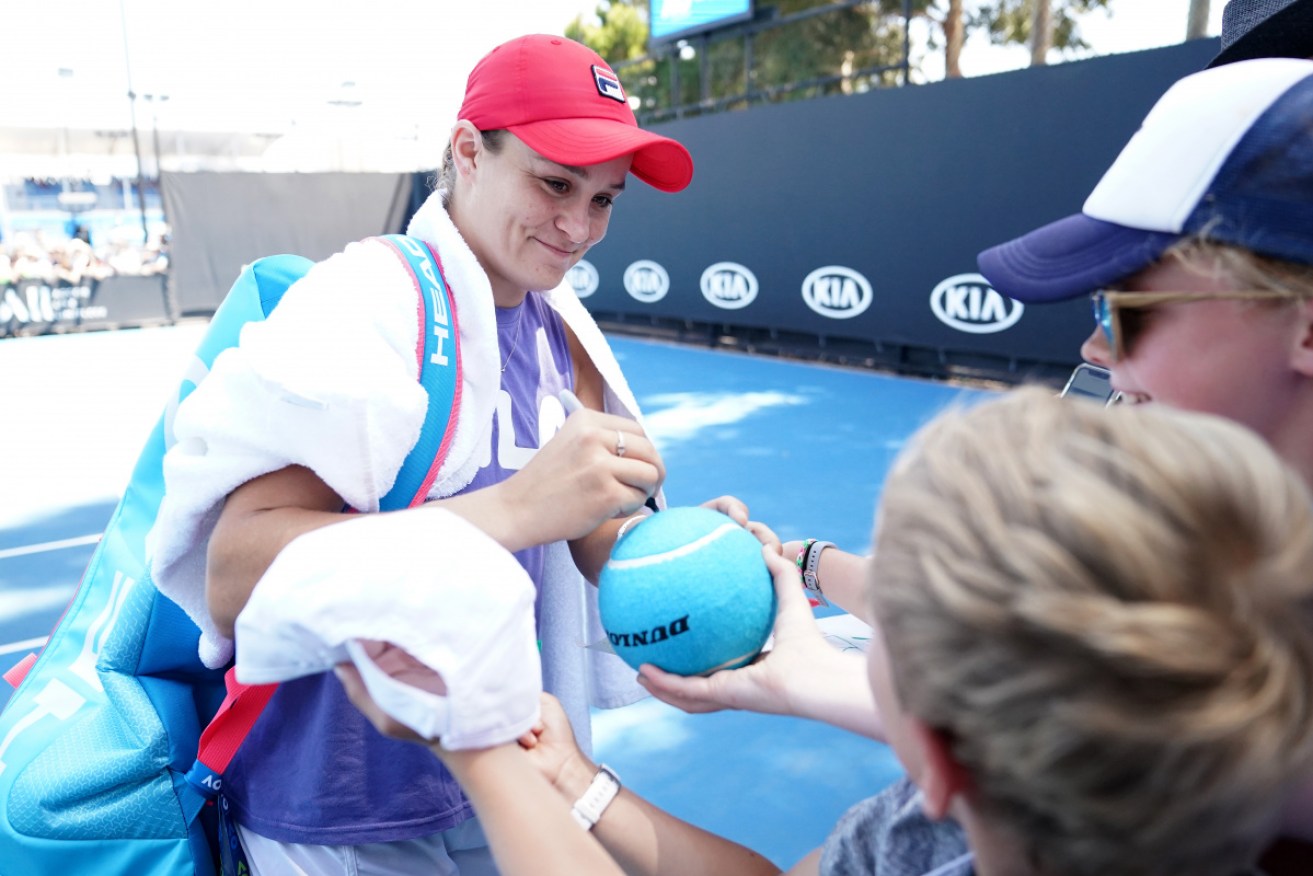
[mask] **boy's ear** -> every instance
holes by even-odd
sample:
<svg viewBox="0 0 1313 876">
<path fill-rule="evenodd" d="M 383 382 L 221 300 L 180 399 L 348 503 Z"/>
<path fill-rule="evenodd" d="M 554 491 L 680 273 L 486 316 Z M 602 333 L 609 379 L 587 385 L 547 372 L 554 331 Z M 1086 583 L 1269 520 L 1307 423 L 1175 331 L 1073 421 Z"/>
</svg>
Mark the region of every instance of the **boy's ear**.
<svg viewBox="0 0 1313 876">
<path fill-rule="evenodd" d="M 948 738 L 943 731 L 934 728 L 914 716 L 907 716 L 907 730 L 909 739 L 918 749 L 920 756 L 920 769 L 915 780 L 922 793 L 924 809 L 928 817 L 936 821 L 947 817 L 953 801 L 967 790 L 970 784 L 970 777 L 965 768 L 954 758 Z"/>
<path fill-rule="evenodd" d="M 1292 366 L 1297 372 L 1306 377 L 1313 378 L 1313 296 L 1298 302 L 1300 317 L 1298 343 L 1292 354 Z"/>
</svg>

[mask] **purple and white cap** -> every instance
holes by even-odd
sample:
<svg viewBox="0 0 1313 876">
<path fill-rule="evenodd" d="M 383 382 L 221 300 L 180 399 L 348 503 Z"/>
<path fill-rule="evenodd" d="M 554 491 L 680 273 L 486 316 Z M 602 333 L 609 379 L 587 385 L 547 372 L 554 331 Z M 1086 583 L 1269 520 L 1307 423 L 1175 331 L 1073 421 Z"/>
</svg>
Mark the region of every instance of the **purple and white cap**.
<svg viewBox="0 0 1313 876">
<path fill-rule="evenodd" d="M 1024 302 L 1059 301 L 1088 294 L 1148 267 L 1182 237 L 1204 234 L 1211 241 L 1239 246 L 1278 259 L 1313 264 L 1313 61 L 1271 58 L 1240 62 L 1202 71 L 1178 81 L 1160 99 L 1085 202 L 1083 211 L 982 252 L 977 260 L 982 274 L 1002 294 Z"/>
</svg>

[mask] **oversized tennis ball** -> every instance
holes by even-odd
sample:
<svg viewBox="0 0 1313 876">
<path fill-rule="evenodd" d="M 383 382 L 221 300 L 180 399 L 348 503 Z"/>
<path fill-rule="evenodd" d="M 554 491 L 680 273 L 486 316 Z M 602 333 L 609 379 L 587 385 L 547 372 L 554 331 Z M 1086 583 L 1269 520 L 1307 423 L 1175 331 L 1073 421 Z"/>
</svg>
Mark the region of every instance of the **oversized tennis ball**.
<svg viewBox="0 0 1313 876">
<path fill-rule="evenodd" d="M 680 675 L 701 675 L 746 664 L 758 654 L 771 632 L 776 606 L 774 586 L 756 538 L 723 513 L 702 507 L 677 507 L 664 510 L 633 526 L 616 544 L 599 577 L 599 608 L 602 625 L 615 652 L 634 669 L 646 662 Z"/>
</svg>

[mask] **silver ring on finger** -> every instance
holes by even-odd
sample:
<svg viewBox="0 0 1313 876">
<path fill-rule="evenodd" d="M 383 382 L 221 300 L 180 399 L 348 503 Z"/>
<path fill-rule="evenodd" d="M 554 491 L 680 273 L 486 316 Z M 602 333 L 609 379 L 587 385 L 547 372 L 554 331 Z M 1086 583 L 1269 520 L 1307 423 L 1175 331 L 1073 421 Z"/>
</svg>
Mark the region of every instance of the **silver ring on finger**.
<svg viewBox="0 0 1313 876">
<path fill-rule="evenodd" d="M 624 457 L 626 452 L 626 447 L 624 435 L 622 431 L 617 429 L 616 432 L 617 439 L 615 449 L 615 455 L 618 457 Z"/>
</svg>

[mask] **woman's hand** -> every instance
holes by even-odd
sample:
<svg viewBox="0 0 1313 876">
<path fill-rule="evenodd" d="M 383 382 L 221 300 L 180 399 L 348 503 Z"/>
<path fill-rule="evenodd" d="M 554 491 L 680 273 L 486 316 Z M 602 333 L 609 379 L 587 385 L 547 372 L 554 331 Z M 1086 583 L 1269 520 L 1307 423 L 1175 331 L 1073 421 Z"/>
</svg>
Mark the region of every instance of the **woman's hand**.
<svg viewBox="0 0 1313 876">
<path fill-rule="evenodd" d="M 741 500 L 734 496 L 724 495 L 702 503 L 701 506 L 723 513 L 748 530 L 765 546 L 779 553 L 781 549 L 781 541 L 772 529 L 765 524 L 749 518 L 748 506 Z"/>
<path fill-rule="evenodd" d="M 541 715 L 538 725 L 519 739 L 520 746 L 525 749 L 531 762 L 568 802 L 578 799 L 591 782 L 598 768 L 579 748 L 568 718 L 558 700 L 550 694 L 542 693 L 541 698 Z"/>
<path fill-rule="evenodd" d="M 792 686 L 806 683 L 810 655 L 831 653 L 834 649 L 824 641 L 802 589 L 796 567 L 768 547 L 763 546 L 763 555 L 772 574 L 777 596 L 773 649 L 745 668 L 718 671 L 707 677 L 683 677 L 665 672 L 647 663 L 641 667 L 639 682 L 657 698 L 689 712 L 706 712 L 730 708 L 791 715 Z"/>
<path fill-rule="evenodd" d="M 639 683 L 661 700 L 688 712 L 708 712 L 729 708 L 813 718 L 883 742 L 885 732 L 869 682 L 867 660 L 886 659 L 882 650 L 872 649 L 867 656 L 841 652 L 826 641 L 816 623 L 801 584 L 796 566 L 767 547 L 762 549 L 775 584 L 778 604 L 772 649 L 744 668 L 719 671 L 707 677 L 680 677 L 646 664 L 640 667 Z"/>
<path fill-rule="evenodd" d="M 632 514 L 660 489 L 666 473 L 659 453 L 636 422 L 623 417 L 582 409 L 568 415 L 559 431 L 529 459 L 522 469 L 498 484 L 424 505 L 452 510 L 474 524 L 511 552 L 559 541 L 575 542 L 596 532 L 603 523 Z M 610 546 L 609 535 L 604 549 L 598 548 L 601 565 Z"/>
<path fill-rule="evenodd" d="M 640 668 L 639 682 L 656 697 L 687 712 L 709 712 L 729 708 L 779 714 L 799 714 L 795 706 L 799 692 L 812 682 L 812 667 L 821 664 L 835 653 L 835 649 L 825 641 L 814 619 L 811 608 L 803 592 L 796 566 L 765 545 L 763 553 L 774 580 L 778 607 L 773 631 L 774 641 L 772 649 L 747 666 L 737 669 L 723 670 L 706 677 L 683 677 L 665 672 L 647 663 Z"/>
<path fill-rule="evenodd" d="M 445 683 L 439 674 L 402 649 L 385 641 L 361 640 L 366 653 L 380 669 L 393 679 L 425 691 L 439 695 L 446 695 Z M 373 699 L 358 670 L 354 664 L 347 662 L 338 665 L 333 669 L 351 701 L 383 735 L 402 740 L 427 743 L 438 753 L 437 740 L 425 740 L 411 728 L 387 714 Z"/>
<path fill-rule="evenodd" d="M 525 467 L 500 485 L 507 495 L 507 506 L 520 515 L 523 528 L 537 532 L 535 544 L 580 538 L 608 519 L 634 514 L 659 489 L 665 478 L 664 464 L 657 449 L 635 422 L 626 418 L 585 409 L 569 415 L 559 432 L 535 454 Z"/>
</svg>

